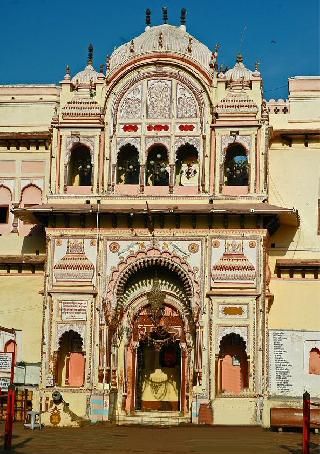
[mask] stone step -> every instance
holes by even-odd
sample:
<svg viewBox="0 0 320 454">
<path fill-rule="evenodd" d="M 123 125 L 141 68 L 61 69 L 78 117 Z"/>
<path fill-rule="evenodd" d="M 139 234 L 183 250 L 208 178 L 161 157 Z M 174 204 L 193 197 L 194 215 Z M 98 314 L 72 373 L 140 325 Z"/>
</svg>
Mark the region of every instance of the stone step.
<svg viewBox="0 0 320 454">
<path fill-rule="evenodd" d="M 178 412 L 137 412 L 133 415 L 127 416 L 119 415 L 115 422 L 119 425 L 133 424 L 150 425 L 160 425 L 169 426 L 173 425 L 186 424 L 191 422 L 189 416 L 183 416 Z"/>
</svg>

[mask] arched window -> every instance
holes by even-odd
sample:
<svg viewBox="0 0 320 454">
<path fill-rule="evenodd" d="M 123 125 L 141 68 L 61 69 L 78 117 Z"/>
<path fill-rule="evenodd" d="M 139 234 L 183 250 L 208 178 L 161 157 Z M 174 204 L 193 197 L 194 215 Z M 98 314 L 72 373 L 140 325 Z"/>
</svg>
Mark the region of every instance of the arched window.
<svg viewBox="0 0 320 454">
<path fill-rule="evenodd" d="M 199 181 L 199 173 L 198 152 L 196 148 L 188 143 L 179 147 L 176 154 L 176 184 L 180 186 L 196 186 Z"/>
<path fill-rule="evenodd" d="M 92 171 L 91 156 L 90 151 L 88 147 L 81 144 L 78 144 L 72 148 L 70 155 L 68 173 L 68 186 L 92 186 Z"/>
<path fill-rule="evenodd" d="M 319 348 L 312 348 L 309 354 L 309 374 L 318 375 L 320 375 L 320 352 Z"/>
<path fill-rule="evenodd" d="M 167 150 L 165 146 L 159 144 L 151 147 L 149 151 L 146 166 L 146 186 L 169 186 L 169 172 L 168 155 Z"/>
<path fill-rule="evenodd" d="M 220 344 L 220 349 L 218 362 L 219 368 L 218 372 L 219 376 L 218 388 L 218 392 L 223 393 L 240 394 L 244 389 L 248 388 L 248 361 L 246 351 L 246 345 L 241 336 L 234 333 L 232 333 L 223 337 Z"/>
<path fill-rule="evenodd" d="M 10 214 L 10 210 L 12 199 L 12 195 L 10 189 L 2 185 L 0 185 L 0 234 L 6 234 L 10 232 L 12 215 Z"/>
<path fill-rule="evenodd" d="M 130 144 L 126 144 L 120 148 L 118 155 L 117 166 L 117 184 L 139 184 L 140 165 L 139 160 L 139 155 L 138 151 L 135 146 Z"/>
<path fill-rule="evenodd" d="M 11 340 L 7 341 L 4 347 L 4 352 L 9 353 L 14 353 L 14 364 L 16 364 L 17 350 L 17 345 L 15 341 L 14 340 Z"/>
<path fill-rule="evenodd" d="M 224 166 L 224 185 L 229 186 L 248 186 L 248 180 L 249 182 L 248 173 L 248 160 L 247 153 L 245 149 L 241 144 L 236 143 L 228 146 L 225 157 Z"/>
<path fill-rule="evenodd" d="M 85 363 L 85 357 L 82 349 L 83 343 L 81 336 L 76 332 L 71 330 L 64 333 L 59 340 L 59 348 L 56 359 L 56 385 L 61 386 L 80 387 L 84 385 Z"/>
</svg>

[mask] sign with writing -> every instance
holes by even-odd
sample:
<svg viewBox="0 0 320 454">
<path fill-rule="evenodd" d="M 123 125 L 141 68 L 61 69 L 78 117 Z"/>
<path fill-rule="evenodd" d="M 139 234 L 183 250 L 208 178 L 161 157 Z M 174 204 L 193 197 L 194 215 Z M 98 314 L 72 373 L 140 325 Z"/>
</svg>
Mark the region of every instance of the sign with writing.
<svg viewBox="0 0 320 454">
<path fill-rule="evenodd" d="M 87 318 L 87 301 L 62 301 L 61 304 L 61 314 L 62 320 L 66 321 L 69 320 L 84 320 L 84 322 Z"/>
<path fill-rule="evenodd" d="M 308 331 L 282 330 L 270 330 L 270 343 L 269 347 L 270 367 L 269 373 L 271 394 L 281 396 L 288 396 L 301 397 L 304 391 L 308 390 L 313 397 L 320 397 L 319 375 L 312 374 L 309 369 L 310 352 L 313 348 L 317 348 L 320 344 L 320 332 Z"/>
<path fill-rule="evenodd" d="M 12 363 L 12 358 L 13 354 L 10 352 L 0 352 L 0 372 L 9 372 L 11 371 Z"/>
<path fill-rule="evenodd" d="M 0 377 L 0 387 L 1 391 L 8 391 L 8 388 L 10 384 L 10 378 L 8 378 Z"/>
</svg>

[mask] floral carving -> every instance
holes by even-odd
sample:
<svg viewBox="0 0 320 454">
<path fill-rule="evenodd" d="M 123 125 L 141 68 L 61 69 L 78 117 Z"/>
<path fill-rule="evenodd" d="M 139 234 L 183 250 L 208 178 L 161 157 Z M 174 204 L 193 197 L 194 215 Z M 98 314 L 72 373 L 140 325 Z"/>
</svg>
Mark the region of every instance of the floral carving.
<svg viewBox="0 0 320 454">
<path fill-rule="evenodd" d="M 148 81 L 147 98 L 147 118 L 171 118 L 171 81 L 165 80 L 152 80 Z"/>
<path fill-rule="evenodd" d="M 109 248 L 110 252 L 115 253 L 116 253 L 120 250 L 120 246 L 119 243 L 115 242 L 111 242 L 113 243 L 110 243 Z"/>
<path fill-rule="evenodd" d="M 141 118 L 142 112 L 142 86 L 141 84 L 134 87 L 129 92 L 124 98 L 121 105 L 120 110 L 120 118 L 133 118 L 137 119 Z"/>
<path fill-rule="evenodd" d="M 177 118 L 193 118 L 197 117 L 197 105 L 194 97 L 191 91 L 179 84 L 177 86 Z"/>
<path fill-rule="evenodd" d="M 197 253 L 199 250 L 199 245 L 196 243 L 192 243 L 190 244 L 189 244 L 188 248 L 189 252 L 193 253 Z"/>
</svg>

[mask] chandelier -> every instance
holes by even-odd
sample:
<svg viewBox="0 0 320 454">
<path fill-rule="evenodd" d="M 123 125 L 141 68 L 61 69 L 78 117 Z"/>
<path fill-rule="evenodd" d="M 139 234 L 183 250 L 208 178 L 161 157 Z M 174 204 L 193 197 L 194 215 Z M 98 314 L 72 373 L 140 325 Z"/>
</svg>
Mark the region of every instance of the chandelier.
<svg viewBox="0 0 320 454">
<path fill-rule="evenodd" d="M 159 281 L 159 280 L 156 276 L 153 281 L 152 287 L 150 291 L 147 295 L 147 299 L 149 304 L 149 315 L 155 327 L 159 328 L 160 321 L 164 314 L 164 309 L 165 293 L 161 291 Z"/>
</svg>

